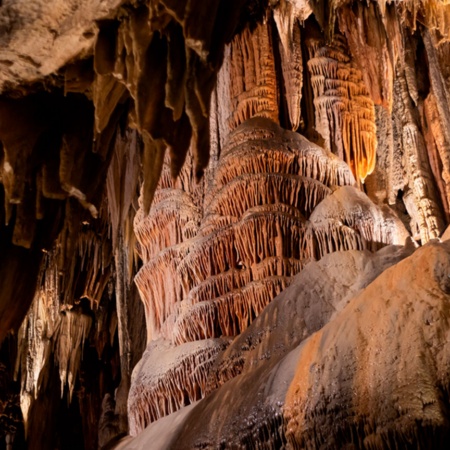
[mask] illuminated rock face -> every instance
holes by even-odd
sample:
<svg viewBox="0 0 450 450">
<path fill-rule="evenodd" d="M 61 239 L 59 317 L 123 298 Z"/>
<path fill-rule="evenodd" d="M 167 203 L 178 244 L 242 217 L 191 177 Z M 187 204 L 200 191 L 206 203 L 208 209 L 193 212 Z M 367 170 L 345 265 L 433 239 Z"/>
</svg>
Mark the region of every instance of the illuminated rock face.
<svg viewBox="0 0 450 450">
<path fill-rule="evenodd" d="M 345 38 L 336 34 L 332 43 L 326 46 L 317 41 L 309 41 L 308 46 L 310 56 L 308 63 L 314 95 L 314 101 L 316 117 L 316 129 L 323 136 L 325 148 L 335 153 L 349 164 L 356 178 L 364 182 L 367 176 L 374 171 L 376 159 L 376 133 L 374 104 L 364 83 L 362 72 L 351 64 Z"/>
<path fill-rule="evenodd" d="M 331 254 L 305 268 L 286 289 L 219 358 L 220 372 L 227 382 L 200 402 L 152 424 L 132 441 L 126 441 L 116 448 L 144 448 L 152 442 L 154 449 L 225 448 L 251 447 L 256 442 L 265 448 L 314 448 L 318 445 L 324 448 L 334 449 L 349 445 L 359 448 L 421 447 L 444 448 L 449 437 L 447 417 L 447 395 L 450 380 L 447 364 L 449 353 L 448 303 L 449 299 L 448 274 L 450 267 L 450 247 L 448 243 L 429 243 L 422 248 L 389 246 L 376 253 L 353 251 Z M 233 379 L 229 380 L 231 371 L 237 371 Z"/>
<path fill-rule="evenodd" d="M 135 279 L 147 312 L 148 347 L 143 360 L 135 370 L 128 403 L 131 434 L 138 434 L 150 423 L 204 397 L 214 386 L 207 383 L 215 358 L 234 338 L 244 332 L 274 298 L 290 284 L 293 278 L 307 264 L 337 250 L 373 249 L 388 244 L 402 244 L 409 233 L 394 215 L 379 208 L 353 186 L 354 178 L 349 168 L 342 160 L 296 133 L 284 130 L 267 118 L 255 118 L 246 121 L 233 131 L 210 175 L 210 185 L 206 187 L 201 207 L 195 205 L 199 200 L 189 188 L 193 183 L 185 182 L 185 190 L 167 187 L 163 180 L 147 217 L 141 209 L 136 216 L 135 228 L 144 265 Z M 228 373 L 235 375 L 240 371 L 236 369 Z M 221 384 L 227 377 L 220 376 Z"/>
</svg>

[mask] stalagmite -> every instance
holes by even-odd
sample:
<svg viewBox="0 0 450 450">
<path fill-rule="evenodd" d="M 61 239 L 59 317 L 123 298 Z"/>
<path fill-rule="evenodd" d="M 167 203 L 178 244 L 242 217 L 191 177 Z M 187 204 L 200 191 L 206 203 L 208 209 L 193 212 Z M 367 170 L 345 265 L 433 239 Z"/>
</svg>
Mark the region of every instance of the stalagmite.
<svg viewBox="0 0 450 450">
<path fill-rule="evenodd" d="M 433 244 L 425 247 L 383 274 L 363 292 L 354 298 L 336 318 L 306 341 L 299 352 L 295 374 L 285 398 L 284 414 L 287 420 L 286 425 L 287 438 L 292 445 L 305 446 L 308 441 L 329 445 L 338 442 L 342 445 L 355 440 L 378 449 L 395 445 L 403 448 L 411 442 L 419 446 L 430 445 L 443 448 L 448 438 L 442 393 L 448 390 L 448 373 L 444 376 L 441 365 L 449 351 L 447 341 L 441 346 L 432 343 L 439 336 L 448 336 L 447 321 L 436 319 L 447 314 L 442 308 L 448 296 L 448 284 L 444 279 L 449 262 L 448 245 Z M 325 416 L 333 421 L 333 433 L 324 435 L 321 431 L 330 427 Z M 339 366 L 335 363 L 336 353 L 345 354 Z M 429 271 L 433 274 L 424 285 L 423 274 Z M 391 285 L 398 285 L 395 296 L 388 290 Z M 321 367 L 311 373 L 305 368 Z M 338 389 L 335 381 L 343 375 Z M 422 268 L 423 272 L 415 270 L 414 265 Z M 363 323 L 372 323 L 370 330 Z M 355 426 L 353 433 L 348 420 Z M 341 434 L 348 429 L 349 435 Z M 411 300 L 415 310 L 411 311 Z M 433 430 L 428 437 L 428 429 Z"/>
<path fill-rule="evenodd" d="M 442 124 L 440 120 L 435 97 L 431 92 L 424 103 L 424 110 L 428 131 L 428 135 L 426 138 L 427 147 L 432 147 L 428 151 L 430 163 L 434 178 L 438 186 L 442 204 L 447 217 L 449 217 L 450 183 L 450 144 L 446 139 L 442 129 Z"/>
<path fill-rule="evenodd" d="M 153 441 L 158 449 L 169 448 L 186 449 L 198 447 L 215 448 L 223 445 L 227 448 L 252 446 L 255 441 L 267 448 L 281 448 L 285 446 L 313 448 L 318 444 L 332 448 L 347 445 L 372 445 L 376 448 L 416 445 L 444 448 L 449 435 L 446 420 L 446 400 L 449 378 L 446 366 L 448 325 L 446 305 L 448 297 L 449 244 L 434 242 L 419 249 L 388 247 L 375 254 L 355 251 L 344 255 L 334 254 L 311 267 L 303 282 L 292 286 L 281 295 L 220 358 L 225 363 L 236 364 L 241 374 L 226 382 L 200 402 L 148 427 L 139 437 L 125 444 L 144 446 Z M 168 425 L 173 424 L 170 433 L 164 432 Z M 304 290 L 310 282 L 311 289 Z M 246 419 L 236 420 L 237 415 Z"/>
</svg>

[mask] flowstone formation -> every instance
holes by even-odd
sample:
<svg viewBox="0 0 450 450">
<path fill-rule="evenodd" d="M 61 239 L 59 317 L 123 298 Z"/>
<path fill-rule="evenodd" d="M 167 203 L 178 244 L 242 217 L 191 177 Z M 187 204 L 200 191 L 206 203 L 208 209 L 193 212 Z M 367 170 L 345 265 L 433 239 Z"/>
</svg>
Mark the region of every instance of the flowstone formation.
<svg viewBox="0 0 450 450">
<path fill-rule="evenodd" d="M 128 403 L 131 434 L 138 434 L 150 423 L 202 398 L 215 388 L 208 381 L 216 357 L 234 338 L 244 332 L 251 323 L 309 262 L 321 259 L 326 254 L 340 250 L 373 249 L 384 245 L 403 243 L 408 234 L 402 223 L 394 215 L 382 211 L 352 185 L 355 181 L 350 169 L 342 160 L 298 134 L 283 129 L 268 119 L 258 117 L 246 121 L 230 134 L 217 162 L 210 169 L 209 182 L 204 193 L 191 190 L 194 185 L 185 175 L 181 177 L 177 188 L 168 186 L 163 177 L 148 216 L 141 209 L 136 216 L 135 227 L 144 264 L 136 279 L 146 312 L 148 336 L 148 346 L 142 360 L 135 369 Z M 217 385 L 221 385 L 240 372 L 236 368 L 219 377 Z M 158 224 L 163 233 L 153 231 Z M 195 200 L 203 200 L 201 205 L 195 205 Z"/>
<path fill-rule="evenodd" d="M 449 438 L 447 415 L 449 376 L 446 366 L 448 358 L 448 272 L 450 268 L 450 247 L 448 242 L 442 244 L 434 242 L 416 250 L 413 245 L 404 247 L 388 246 L 376 253 L 356 251 L 331 254 L 305 268 L 294 281 L 229 348 L 221 358 L 221 366 L 226 367 L 244 361 L 242 373 L 201 401 L 151 425 L 133 440 L 126 440 L 115 448 L 122 450 L 126 448 L 143 449 L 150 445 L 156 449 L 223 448 L 340 448 L 347 445 L 357 448 L 428 448 L 444 448 Z M 341 276 L 343 267 L 347 269 L 350 278 Z M 418 265 L 422 272 L 415 270 Z"/>
</svg>

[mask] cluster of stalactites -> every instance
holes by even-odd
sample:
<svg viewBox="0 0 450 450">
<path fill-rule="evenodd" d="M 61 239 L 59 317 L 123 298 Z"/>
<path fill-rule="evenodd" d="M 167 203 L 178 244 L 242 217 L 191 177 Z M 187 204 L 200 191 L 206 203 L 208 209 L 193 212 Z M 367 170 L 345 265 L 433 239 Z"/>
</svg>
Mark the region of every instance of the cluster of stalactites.
<svg viewBox="0 0 450 450">
<path fill-rule="evenodd" d="M 445 40 L 450 40 L 450 4 L 445 0 L 406 0 L 402 2 L 398 2 L 397 7 L 401 15 L 403 20 L 411 29 L 415 30 L 419 23 L 424 23 L 427 29 L 439 32 Z M 387 2 L 386 0 L 377 0 L 381 11 L 385 11 Z"/>
<path fill-rule="evenodd" d="M 331 44 L 325 45 L 314 40 L 308 41 L 309 57 L 308 64 L 314 96 L 314 101 L 316 120 L 316 129 L 323 136 L 325 148 L 335 153 L 349 164 L 356 178 L 363 182 L 367 176 L 374 170 L 377 146 L 374 104 L 364 83 L 361 71 L 352 64 L 346 49 L 345 39 L 336 33 Z"/>
<path fill-rule="evenodd" d="M 92 311 L 97 311 L 104 295 L 112 295 L 108 290 L 111 281 L 112 265 L 112 249 L 108 224 L 105 219 L 106 209 L 103 204 L 99 211 L 101 219 L 91 223 L 86 221 L 79 227 L 76 236 L 70 228 L 75 214 L 79 213 L 77 207 L 73 210 L 68 205 L 63 229 L 51 250 L 45 251 L 41 264 L 38 279 L 38 286 L 30 309 L 19 330 L 18 344 L 20 356 L 17 362 L 17 372 L 21 380 L 21 404 L 24 417 L 40 389 L 40 382 L 51 365 L 50 355 L 54 354 L 59 370 L 61 382 L 61 396 L 67 387 L 69 401 L 71 399 L 82 357 L 82 344 L 88 336 L 92 323 L 92 317 L 83 313 L 82 301 L 87 303 Z M 100 354 L 102 349 L 97 348 Z"/>
<path fill-rule="evenodd" d="M 183 301 L 173 309 L 170 328 L 165 329 L 165 337 L 178 345 L 192 341 L 240 334 L 276 295 L 290 283 L 291 277 L 298 273 L 308 261 L 319 258 L 330 250 L 320 243 L 320 237 L 308 219 L 316 207 L 333 192 L 330 186 L 354 184 L 354 179 L 348 166 L 332 154 L 313 144 L 298 134 L 283 130 L 270 119 L 257 117 L 247 121 L 230 134 L 214 172 L 211 184 L 206 191 L 204 214 L 197 237 L 191 241 L 189 251 L 176 266 L 184 294 Z M 336 225 L 336 232 L 341 240 L 335 247 L 364 248 L 364 242 L 349 232 L 350 238 Z"/>
<path fill-rule="evenodd" d="M 154 350 L 151 345 L 140 363 L 146 366 L 145 374 L 142 379 L 136 379 L 130 392 L 130 398 L 140 400 L 134 403 L 138 406 L 130 410 L 130 433 L 135 436 L 150 423 L 158 419 L 174 412 L 187 405 L 195 402 L 203 398 L 206 392 L 208 375 L 217 355 L 228 346 L 229 341 L 225 339 L 211 339 L 201 343 L 192 343 L 178 348 L 158 347 L 157 343 Z M 165 356 L 158 361 L 158 353 L 165 351 Z"/>
<path fill-rule="evenodd" d="M 202 214 L 200 202 L 202 198 L 202 185 L 197 185 L 194 181 L 193 164 L 192 155 L 188 155 L 186 163 L 177 179 L 171 178 L 169 154 L 165 158 L 161 177 L 150 212 L 146 215 L 142 195 L 139 201 L 140 207 L 136 214 L 134 221 L 134 228 L 137 240 L 137 250 L 144 264 L 136 276 L 135 281 L 144 305 L 147 327 L 147 339 L 149 343 L 159 337 L 161 328 L 166 320 L 173 312 L 175 305 L 182 300 L 183 294 L 181 280 L 177 271 L 178 266 L 190 249 L 188 243 L 197 233 Z"/>
<path fill-rule="evenodd" d="M 269 23 L 259 23 L 253 31 L 247 28 L 233 39 L 231 44 L 229 66 L 231 106 L 231 115 L 229 119 L 229 125 L 232 130 L 251 117 L 265 117 L 278 122 L 278 92 L 273 49 Z"/>
<path fill-rule="evenodd" d="M 135 225 L 144 265 L 136 277 L 136 282 L 145 306 L 149 348 L 163 342 L 171 348 L 181 351 L 196 343 L 206 349 L 215 339 L 225 337 L 232 338 L 242 333 L 275 297 L 290 284 L 292 277 L 301 271 L 305 264 L 333 251 L 368 248 L 369 240 L 381 238 L 379 244 L 392 243 L 392 235 L 377 228 L 376 215 L 370 208 L 367 226 L 353 218 L 361 202 L 351 209 L 353 196 L 331 217 L 313 213 L 329 198 L 333 206 L 343 197 L 334 193 L 347 187 L 353 192 L 354 177 L 349 167 L 339 158 L 296 133 L 284 130 L 270 119 L 257 117 L 243 123 L 231 132 L 211 175 L 199 210 L 194 208 L 196 198 L 191 193 L 170 188 L 165 184 L 156 192 L 155 201 L 147 217 L 141 212 L 137 213 Z M 135 419 L 137 430 L 204 395 L 204 390 L 183 375 L 184 384 L 173 384 L 168 378 L 178 380 L 184 371 L 182 362 L 177 373 L 161 371 L 150 379 L 135 384 L 147 401 L 143 402 L 134 394 L 129 403 L 129 412 Z M 195 235 L 183 233 L 183 226 L 194 218 L 198 228 Z M 192 390 L 198 392 L 197 396 L 186 395 Z M 156 229 L 167 236 L 157 236 Z M 198 221 L 201 208 L 203 213 Z"/>
<path fill-rule="evenodd" d="M 265 117 L 277 123 L 280 121 L 280 105 L 285 104 L 287 108 L 286 126 L 293 130 L 298 130 L 301 120 L 301 104 L 303 80 L 303 66 L 299 15 L 280 6 L 267 14 L 264 20 L 252 27 L 248 26 L 240 33 L 234 37 L 230 44 L 226 46 L 224 60 L 218 76 L 213 96 L 212 112 L 212 137 L 217 133 L 221 146 L 225 143 L 229 133 L 242 123 L 254 117 Z M 276 67 L 279 58 L 281 71 Z M 213 150 L 216 144 L 212 142 Z"/>
<path fill-rule="evenodd" d="M 224 45 L 230 41 L 240 18 L 242 4 L 232 8 L 224 7 L 220 1 L 213 1 L 206 9 L 201 1 L 157 1 L 134 3 L 120 9 L 116 18 L 99 22 L 99 32 L 94 51 L 95 79 L 93 85 L 93 98 L 96 112 L 95 123 L 97 133 L 104 128 L 119 106 L 131 97 L 130 121 L 141 131 L 144 143 L 144 180 L 143 193 L 144 211 L 148 213 L 162 169 L 166 148 L 171 154 L 170 168 L 173 176 L 178 175 L 191 148 L 195 175 L 199 180 L 207 166 L 209 157 L 209 115 L 211 95 L 222 59 Z"/>
<path fill-rule="evenodd" d="M 27 426 L 28 411 L 40 388 L 40 382 L 42 378 L 42 373 L 49 359 L 54 343 L 52 339 L 61 322 L 61 315 L 59 311 L 59 300 L 60 288 L 56 271 L 50 271 L 45 274 L 43 286 L 36 294 L 33 302 L 18 332 L 18 357 L 16 362 L 15 375 L 21 374 L 21 390 L 20 401 L 25 427 Z"/>
<path fill-rule="evenodd" d="M 92 195 L 95 188 L 94 183 L 84 178 L 85 166 L 89 165 L 93 170 L 101 171 L 100 160 L 92 152 L 92 133 L 93 107 L 86 98 L 74 96 L 66 99 L 56 95 L 37 94 L 14 100 L 0 99 L 0 183 L 4 192 L 4 216 L 4 225 L 13 224 L 12 244 L 31 249 L 36 236 L 36 228 L 40 220 L 44 219 L 51 206 L 58 204 L 52 200 L 62 200 L 73 197 L 96 218 L 99 210 L 92 203 Z M 26 164 L 33 159 L 33 170 Z"/>
<path fill-rule="evenodd" d="M 67 397 L 70 403 L 72 398 L 82 358 L 83 345 L 89 334 L 92 324 L 91 316 L 83 314 L 81 310 L 68 306 L 63 311 L 59 302 L 60 290 L 56 274 L 52 272 L 46 275 L 44 285 L 37 292 L 31 307 L 18 333 L 18 342 L 19 356 L 16 363 L 16 377 L 20 373 L 21 381 L 20 404 L 26 428 L 29 409 L 36 398 L 40 389 L 44 375 L 51 363 L 50 358 L 54 354 L 59 373 L 61 398 L 67 389 Z"/>
</svg>

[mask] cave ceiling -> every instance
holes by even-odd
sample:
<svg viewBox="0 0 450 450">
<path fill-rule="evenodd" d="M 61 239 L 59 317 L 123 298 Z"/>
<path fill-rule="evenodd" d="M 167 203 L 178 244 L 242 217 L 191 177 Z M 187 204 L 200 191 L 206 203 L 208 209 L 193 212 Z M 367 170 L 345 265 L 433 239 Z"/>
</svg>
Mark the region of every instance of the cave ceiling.
<svg viewBox="0 0 450 450">
<path fill-rule="evenodd" d="M 449 324 L 450 222 L 450 6 L 448 0 L 210 0 L 0 0 L 0 449 L 215 448 L 449 448 L 450 332 Z"/>
</svg>

